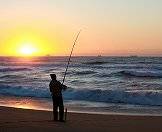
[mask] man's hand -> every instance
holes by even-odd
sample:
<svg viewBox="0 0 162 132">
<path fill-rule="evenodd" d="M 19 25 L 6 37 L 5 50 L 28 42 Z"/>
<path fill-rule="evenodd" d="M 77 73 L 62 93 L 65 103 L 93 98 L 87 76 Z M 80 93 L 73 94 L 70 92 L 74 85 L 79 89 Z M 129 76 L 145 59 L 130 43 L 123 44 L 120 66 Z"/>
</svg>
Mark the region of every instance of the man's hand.
<svg viewBox="0 0 162 132">
<path fill-rule="evenodd" d="M 68 87 L 65 85 L 63 85 L 62 89 L 63 87 L 63 90 L 66 90 Z"/>
</svg>

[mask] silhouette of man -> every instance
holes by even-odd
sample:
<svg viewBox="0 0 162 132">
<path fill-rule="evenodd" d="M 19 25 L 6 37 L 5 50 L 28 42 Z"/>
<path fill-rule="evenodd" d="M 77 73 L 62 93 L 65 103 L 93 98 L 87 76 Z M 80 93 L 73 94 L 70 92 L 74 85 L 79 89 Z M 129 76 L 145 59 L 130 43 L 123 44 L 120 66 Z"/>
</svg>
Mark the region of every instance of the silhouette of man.
<svg viewBox="0 0 162 132">
<path fill-rule="evenodd" d="M 62 90 L 66 90 L 67 88 L 68 87 L 62 84 L 58 81 L 57 82 L 56 75 L 54 74 L 50 74 L 52 80 L 51 81 L 49 85 L 50 91 L 52 96 L 53 102 L 53 119 L 54 121 L 58 121 L 58 107 L 59 109 L 59 121 L 64 122 L 63 117 L 64 119 L 64 107 L 63 103 Z"/>
</svg>

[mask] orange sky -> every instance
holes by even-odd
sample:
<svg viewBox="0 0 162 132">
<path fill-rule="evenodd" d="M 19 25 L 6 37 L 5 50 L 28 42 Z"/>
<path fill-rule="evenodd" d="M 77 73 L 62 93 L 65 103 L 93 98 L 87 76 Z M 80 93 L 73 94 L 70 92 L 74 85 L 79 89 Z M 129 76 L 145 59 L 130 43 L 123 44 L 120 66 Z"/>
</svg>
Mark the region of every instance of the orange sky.
<svg viewBox="0 0 162 132">
<path fill-rule="evenodd" d="M 79 38 L 78 43 L 74 51 L 74 55 L 109 55 L 113 56 L 120 55 L 141 55 L 162 56 L 162 14 L 161 16 L 162 8 L 162 1 L 158 0 L 135 0 L 133 1 L 127 0 L 65 0 L 16 0 L 6 0 L 0 3 L 0 55 L 13 56 L 17 55 L 21 56 L 26 55 L 68 55 L 71 49 L 74 38 L 77 32 L 82 28 L 82 32 Z"/>
</svg>

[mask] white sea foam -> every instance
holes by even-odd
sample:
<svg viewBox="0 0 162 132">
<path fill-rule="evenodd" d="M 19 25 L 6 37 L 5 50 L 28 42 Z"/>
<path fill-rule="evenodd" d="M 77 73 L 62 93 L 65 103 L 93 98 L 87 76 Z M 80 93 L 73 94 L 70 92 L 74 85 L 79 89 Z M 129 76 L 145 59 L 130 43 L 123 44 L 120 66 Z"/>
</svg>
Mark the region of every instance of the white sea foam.
<svg viewBox="0 0 162 132">
<path fill-rule="evenodd" d="M 121 103 L 128 104 L 147 105 L 158 105 L 162 106 L 162 90 L 135 90 L 131 91 L 125 90 L 109 90 L 93 89 L 95 90 L 89 89 L 73 89 L 69 88 L 68 90 L 63 93 L 65 99 L 68 100 L 80 100 L 97 102 L 112 103 Z M 18 87 L 4 86 L 0 86 L 0 94 L 3 95 L 7 95 L 27 97 L 44 98 L 51 98 L 50 93 L 48 89 L 40 89 L 28 88 Z"/>
</svg>

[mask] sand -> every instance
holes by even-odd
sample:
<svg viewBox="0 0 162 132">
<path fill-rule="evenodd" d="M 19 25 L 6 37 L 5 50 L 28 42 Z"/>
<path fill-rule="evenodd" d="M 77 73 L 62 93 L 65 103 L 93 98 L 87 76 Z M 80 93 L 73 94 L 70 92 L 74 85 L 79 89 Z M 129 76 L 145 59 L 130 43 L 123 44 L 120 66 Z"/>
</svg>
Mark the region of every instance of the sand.
<svg viewBox="0 0 162 132">
<path fill-rule="evenodd" d="M 51 121 L 52 117 L 52 112 L 46 111 L 29 110 L 21 109 L 14 108 L 0 107 L 0 132 L 53 132 L 162 132 L 162 117 L 158 116 L 141 116 L 119 115 L 104 115 L 96 114 L 74 113 L 68 113 L 68 119 L 66 123 L 57 122 L 53 122 Z"/>
</svg>

